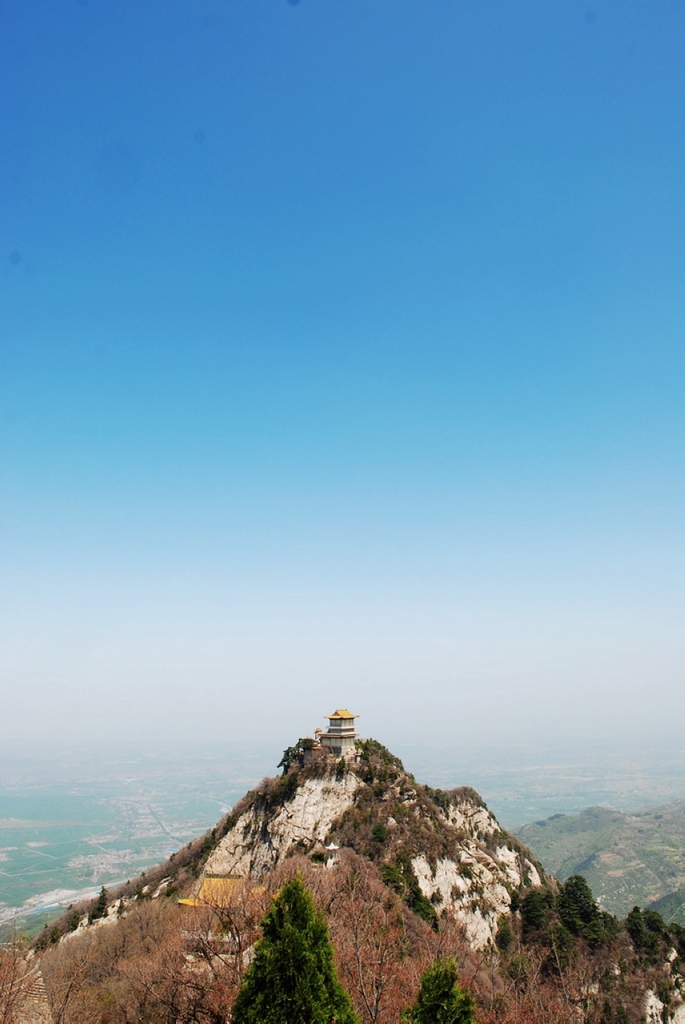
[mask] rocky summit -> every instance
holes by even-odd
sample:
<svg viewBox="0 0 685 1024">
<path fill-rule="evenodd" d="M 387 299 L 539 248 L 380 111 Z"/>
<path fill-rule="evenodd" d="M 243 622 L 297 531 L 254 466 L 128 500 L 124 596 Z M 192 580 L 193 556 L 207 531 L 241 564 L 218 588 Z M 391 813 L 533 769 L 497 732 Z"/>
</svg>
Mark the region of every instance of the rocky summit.
<svg viewBox="0 0 685 1024">
<path fill-rule="evenodd" d="M 291 855 L 302 854 L 333 864 L 341 849 L 348 848 L 376 863 L 384 880 L 402 895 L 411 908 L 428 920 L 449 914 L 462 924 L 474 949 L 494 941 L 502 917 L 510 914 L 514 892 L 532 887 L 554 887 L 554 883 L 519 840 L 502 829 L 477 792 L 467 787 L 444 791 L 420 785 L 396 757 L 375 740 L 358 741 L 352 755 L 338 759 L 326 751 L 300 749 L 279 779 L 267 779 L 242 799 L 219 831 L 223 834 L 204 865 L 204 876 L 261 877 Z"/>
</svg>

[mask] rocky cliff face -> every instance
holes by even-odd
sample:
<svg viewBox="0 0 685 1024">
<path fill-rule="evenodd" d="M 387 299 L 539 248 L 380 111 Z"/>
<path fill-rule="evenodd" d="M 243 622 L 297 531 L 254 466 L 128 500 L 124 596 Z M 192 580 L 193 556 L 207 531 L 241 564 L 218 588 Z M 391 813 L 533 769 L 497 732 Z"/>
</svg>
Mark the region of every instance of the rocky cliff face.
<svg viewBox="0 0 685 1024">
<path fill-rule="evenodd" d="M 353 804 L 355 791 L 362 784 L 354 773 L 347 771 L 340 777 L 328 770 L 317 777 L 304 778 L 281 805 L 268 799 L 268 790 L 257 790 L 253 800 L 248 799 L 247 807 L 210 856 L 205 866 L 205 874 L 245 877 L 251 875 L 258 877 L 276 866 L 291 852 L 306 852 L 326 843 L 335 821 Z"/>
<path fill-rule="evenodd" d="M 495 940 L 500 917 L 510 914 L 513 894 L 522 888 L 555 885 L 533 861 L 532 855 L 512 836 L 503 831 L 476 793 L 468 788 L 445 792 L 420 786 L 382 745 L 366 740 L 355 759 L 337 763 L 326 755 L 305 766 L 297 766 L 279 780 L 267 780 L 240 803 L 227 823 L 227 830 L 205 864 L 205 875 L 260 876 L 294 853 L 312 854 L 319 859 L 334 859 L 337 849 L 350 848 L 376 862 L 385 880 L 403 894 L 411 907 L 427 919 L 448 913 L 462 923 L 474 948 L 482 947 Z"/>
</svg>

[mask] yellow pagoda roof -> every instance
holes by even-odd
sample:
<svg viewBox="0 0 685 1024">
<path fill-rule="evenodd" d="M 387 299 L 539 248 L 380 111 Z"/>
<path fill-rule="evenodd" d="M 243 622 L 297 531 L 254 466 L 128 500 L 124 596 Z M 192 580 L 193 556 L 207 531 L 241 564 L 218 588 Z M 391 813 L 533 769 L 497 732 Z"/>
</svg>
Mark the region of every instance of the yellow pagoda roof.
<svg viewBox="0 0 685 1024">
<path fill-rule="evenodd" d="M 359 716 L 355 714 L 352 714 L 349 710 L 345 709 L 337 709 L 333 714 L 326 716 L 329 720 L 340 719 L 354 719 Z"/>
<path fill-rule="evenodd" d="M 227 909 L 233 903 L 238 887 L 244 884 L 244 879 L 221 876 L 205 876 L 197 896 L 177 900 L 180 905 L 191 906 L 208 906 L 215 909 Z M 264 887 L 253 887 L 249 890 L 254 894 L 265 892 Z"/>
</svg>

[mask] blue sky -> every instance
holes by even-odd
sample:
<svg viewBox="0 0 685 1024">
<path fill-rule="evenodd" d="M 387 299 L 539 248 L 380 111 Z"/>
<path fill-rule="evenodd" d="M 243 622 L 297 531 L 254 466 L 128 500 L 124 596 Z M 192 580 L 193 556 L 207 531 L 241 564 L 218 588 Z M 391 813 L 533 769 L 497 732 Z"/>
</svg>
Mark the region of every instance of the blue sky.
<svg viewBox="0 0 685 1024">
<path fill-rule="evenodd" d="M 389 743 L 487 734 L 500 742 L 547 736 L 562 744 L 643 738 L 682 745 L 685 261 L 685 6 L 680 0 L 420 3 L 416 0 L 80 0 L 2 0 L 2 438 L 3 743 L 68 742 L 85 734 L 185 740 L 220 742 L 256 733 L 277 747 L 320 724 L 322 714 L 343 703 L 362 713 L 361 727 Z"/>
</svg>

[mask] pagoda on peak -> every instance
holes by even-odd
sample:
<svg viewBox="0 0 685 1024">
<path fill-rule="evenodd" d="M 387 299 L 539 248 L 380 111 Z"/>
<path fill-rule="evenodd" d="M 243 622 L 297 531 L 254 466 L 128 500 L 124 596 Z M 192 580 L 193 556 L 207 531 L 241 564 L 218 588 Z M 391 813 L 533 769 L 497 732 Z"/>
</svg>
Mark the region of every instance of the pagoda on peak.
<svg viewBox="0 0 685 1024">
<path fill-rule="evenodd" d="M 316 729 L 316 737 L 323 749 L 338 757 L 342 756 L 347 757 L 353 753 L 358 734 L 355 730 L 355 719 L 359 717 L 346 709 L 338 709 L 328 716 L 329 726 L 326 732 Z"/>
</svg>

